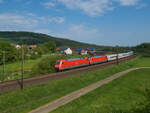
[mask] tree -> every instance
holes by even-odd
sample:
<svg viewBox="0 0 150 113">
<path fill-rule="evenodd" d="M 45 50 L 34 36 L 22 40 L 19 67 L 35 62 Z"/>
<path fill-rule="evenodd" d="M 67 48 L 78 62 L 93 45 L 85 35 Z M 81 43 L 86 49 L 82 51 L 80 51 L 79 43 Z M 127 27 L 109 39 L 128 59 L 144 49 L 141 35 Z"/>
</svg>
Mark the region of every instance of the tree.
<svg viewBox="0 0 150 113">
<path fill-rule="evenodd" d="M 29 49 L 27 45 L 23 45 L 23 46 L 21 44 L 21 48 L 17 49 L 17 56 L 20 61 L 22 58 L 22 54 L 21 56 L 22 52 L 22 47 L 23 47 L 24 53 L 25 57 L 24 55 L 25 59 L 29 59 Z"/>
<path fill-rule="evenodd" d="M 44 43 L 44 48 L 45 46 L 46 51 L 53 53 L 57 52 L 56 51 L 56 43 L 51 41 Z"/>
<path fill-rule="evenodd" d="M 31 57 L 29 58 L 34 59 L 41 57 L 42 55 L 42 51 L 41 47 L 37 46 L 38 47 L 31 51 L 33 52 L 29 53 L 31 54 Z"/>
<path fill-rule="evenodd" d="M 135 47 L 135 51 L 139 53 L 141 55 L 145 56 L 146 57 L 150 57 L 150 43 L 145 43 L 141 44 Z"/>
<path fill-rule="evenodd" d="M 9 43 L 7 42 L 1 41 L 0 44 L 0 64 L 2 64 L 3 52 L 4 50 L 6 55 L 5 56 L 5 61 L 8 62 L 16 61 L 17 59 L 17 51 L 15 47 Z"/>
</svg>

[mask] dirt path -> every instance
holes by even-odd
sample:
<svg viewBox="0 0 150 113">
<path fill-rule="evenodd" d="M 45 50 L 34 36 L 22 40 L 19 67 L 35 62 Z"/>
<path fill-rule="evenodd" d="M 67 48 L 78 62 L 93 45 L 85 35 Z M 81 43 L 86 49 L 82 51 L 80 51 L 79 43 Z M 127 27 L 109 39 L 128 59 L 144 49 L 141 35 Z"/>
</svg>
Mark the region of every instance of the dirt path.
<svg viewBox="0 0 150 113">
<path fill-rule="evenodd" d="M 68 103 L 75 99 L 79 98 L 79 97 L 84 95 L 89 92 L 94 90 L 99 87 L 103 86 L 103 85 L 108 83 L 115 79 L 116 79 L 132 71 L 139 69 L 146 68 L 150 68 L 150 67 L 142 67 L 138 68 L 132 68 L 122 72 L 120 72 L 109 77 L 103 80 L 101 80 L 93 84 L 79 90 L 75 91 L 71 93 L 56 100 L 49 103 L 34 110 L 28 113 L 48 113 L 59 107 Z"/>
</svg>

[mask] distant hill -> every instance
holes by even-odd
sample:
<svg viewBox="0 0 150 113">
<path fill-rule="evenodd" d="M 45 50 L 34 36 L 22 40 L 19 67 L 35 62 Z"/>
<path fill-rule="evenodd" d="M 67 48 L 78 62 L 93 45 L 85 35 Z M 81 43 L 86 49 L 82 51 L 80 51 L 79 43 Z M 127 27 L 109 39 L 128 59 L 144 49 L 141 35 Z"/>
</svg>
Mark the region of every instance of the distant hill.
<svg viewBox="0 0 150 113">
<path fill-rule="evenodd" d="M 53 41 L 55 42 L 57 46 L 64 46 L 79 47 L 94 47 L 98 49 L 105 49 L 110 48 L 112 47 L 103 46 L 99 46 L 97 45 L 84 43 L 71 40 L 67 39 L 59 38 L 51 36 L 44 34 L 39 33 L 27 32 L 8 31 L 0 31 L 0 41 L 7 41 L 13 43 L 19 44 L 23 42 L 24 44 L 31 45 L 38 44 L 42 44 L 49 41 Z"/>
</svg>

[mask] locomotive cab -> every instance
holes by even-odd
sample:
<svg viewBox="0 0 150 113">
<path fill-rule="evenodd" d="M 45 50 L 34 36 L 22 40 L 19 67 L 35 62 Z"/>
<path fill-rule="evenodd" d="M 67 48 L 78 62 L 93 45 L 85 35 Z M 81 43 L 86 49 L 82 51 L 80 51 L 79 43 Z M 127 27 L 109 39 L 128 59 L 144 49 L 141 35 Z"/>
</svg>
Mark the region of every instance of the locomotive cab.
<svg viewBox="0 0 150 113">
<path fill-rule="evenodd" d="M 56 71 L 60 71 L 61 70 L 61 66 L 62 62 L 61 60 L 57 60 L 55 64 L 55 67 Z"/>
</svg>

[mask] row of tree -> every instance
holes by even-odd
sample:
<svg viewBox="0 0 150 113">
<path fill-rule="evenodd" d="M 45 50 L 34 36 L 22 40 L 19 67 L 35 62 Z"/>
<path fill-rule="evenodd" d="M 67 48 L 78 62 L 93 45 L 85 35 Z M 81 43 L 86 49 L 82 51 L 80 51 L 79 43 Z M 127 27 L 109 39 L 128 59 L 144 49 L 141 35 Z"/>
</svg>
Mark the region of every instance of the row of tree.
<svg viewBox="0 0 150 113">
<path fill-rule="evenodd" d="M 57 52 L 56 51 L 56 43 L 51 41 L 49 42 L 47 42 L 41 45 L 37 45 L 37 48 L 36 48 L 31 51 L 29 49 L 27 45 L 24 45 L 23 47 L 25 55 L 25 58 L 28 59 L 34 59 L 38 58 L 42 56 L 42 54 L 53 53 Z M 5 55 L 5 61 L 7 62 L 11 62 L 16 61 L 21 59 L 21 53 L 22 49 L 17 49 L 15 46 L 8 42 L 1 41 L 0 44 L 0 65 L 2 64 L 4 53 Z M 128 50 L 129 49 L 134 50 L 134 51 L 140 55 L 141 55 L 145 57 L 150 57 L 150 43 L 144 43 L 137 46 L 133 47 L 128 48 Z M 127 49 L 127 48 L 118 47 L 117 46 L 118 50 L 119 51 L 123 51 L 121 50 Z"/>
<path fill-rule="evenodd" d="M 0 66 L 3 62 L 3 58 L 5 57 L 5 62 L 13 62 L 19 60 L 21 60 L 22 49 L 23 49 L 24 53 L 25 59 L 34 59 L 38 58 L 42 56 L 42 54 L 53 53 L 56 51 L 56 46 L 55 42 L 47 42 L 42 45 L 36 45 L 38 46 L 34 49 L 32 50 L 31 51 L 27 45 L 25 45 L 21 46 L 21 48 L 17 48 L 12 44 L 8 42 L 2 41 L 0 43 Z"/>
<path fill-rule="evenodd" d="M 138 54 L 143 56 L 146 57 L 150 57 L 150 43 L 144 43 L 139 45 L 138 45 L 135 47 L 133 47 L 133 50 L 137 52 L 135 53 L 139 53 Z"/>
</svg>

